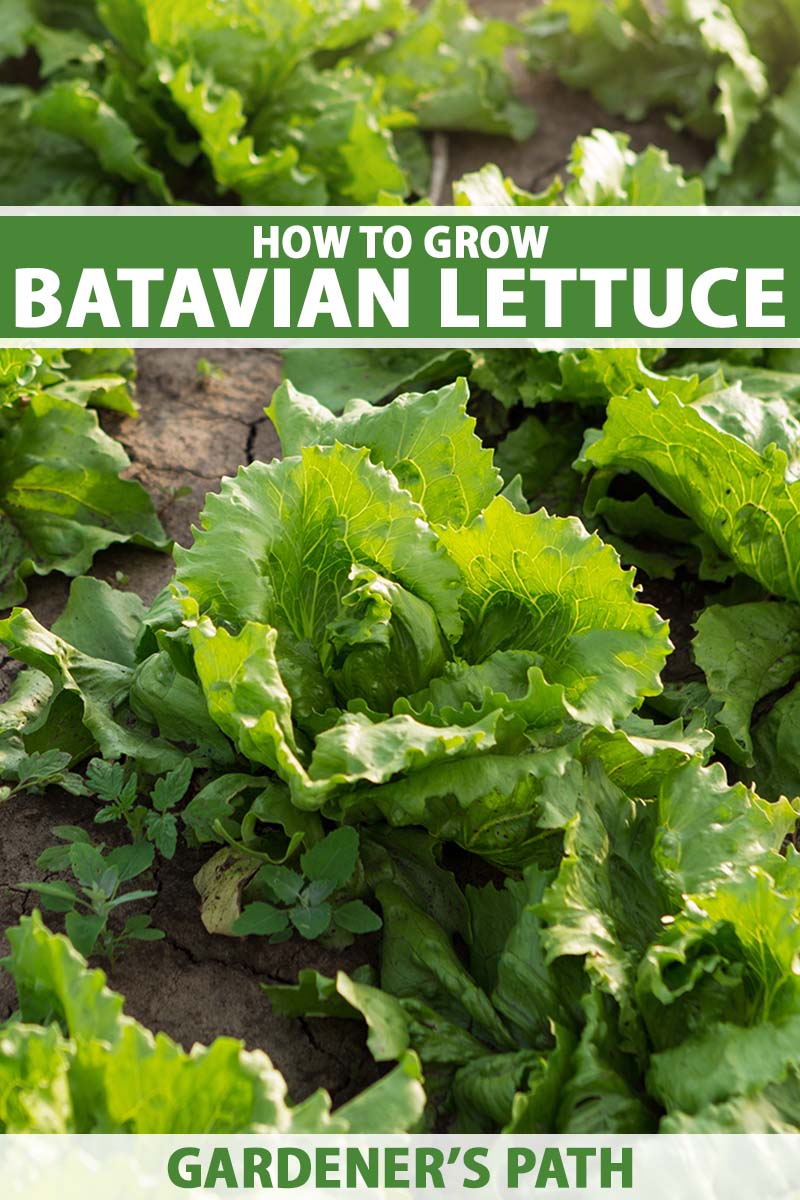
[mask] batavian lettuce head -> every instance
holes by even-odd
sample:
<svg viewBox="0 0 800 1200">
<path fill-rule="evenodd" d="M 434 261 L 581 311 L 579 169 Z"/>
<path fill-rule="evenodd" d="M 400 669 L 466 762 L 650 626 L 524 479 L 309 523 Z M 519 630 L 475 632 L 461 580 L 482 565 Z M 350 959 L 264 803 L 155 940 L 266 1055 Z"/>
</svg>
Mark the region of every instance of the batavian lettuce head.
<svg viewBox="0 0 800 1200">
<path fill-rule="evenodd" d="M 279 773 L 297 806 L 346 817 L 383 815 L 395 824 L 418 823 L 501 856 L 497 837 L 484 838 L 464 815 L 484 805 L 485 824 L 496 830 L 502 816 L 522 819 L 536 809 L 554 779 L 570 795 L 577 784 L 564 755 L 548 751 L 589 725 L 612 728 L 660 688 L 659 675 L 669 648 L 666 623 L 637 599 L 631 573 L 621 570 L 616 554 L 574 520 L 519 512 L 497 493 L 501 482 L 490 455 L 475 436 L 465 382 L 461 380 L 435 393 L 403 395 L 380 409 L 355 401 L 339 417 L 287 385 L 278 391 L 269 410 L 290 457 L 245 467 L 208 501 L 191 548 L 176 550 L 176 586 L 197 671 L 212 717 L 246 757 Z"/>
</svg>

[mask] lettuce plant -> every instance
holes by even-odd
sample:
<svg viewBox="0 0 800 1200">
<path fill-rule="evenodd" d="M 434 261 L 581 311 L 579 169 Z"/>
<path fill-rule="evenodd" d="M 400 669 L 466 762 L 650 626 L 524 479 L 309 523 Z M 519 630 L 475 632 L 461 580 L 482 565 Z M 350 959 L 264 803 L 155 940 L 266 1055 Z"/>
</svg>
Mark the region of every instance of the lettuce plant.
<svg viewBox="0 0 800 1200">
<path fill-rule="evenodd" d="M 103 431 L 91 406 L 135 414 L 130 387 L 135 367 L 129 350 L 68 351 L 1 350 L 0 355 L 0 610 L 26 597 L 26 578 L 57 571 L 73 576 L 87 571 L 96 552 L 116 543 L 129 543 L 166 550 L 167 542 L 150 497 L 137 482 L 120 478 L 130 463 L 121 445 Z"/>
<path fill-rule="evenodd" d="M 286 1014 L 362 1018 L 368 1023 L 370 1048 L 378 1061 L 397 1059 L 414 1047 L 426 1073 L 428 1126 L 478 1132 L 595 1134 L 694 1131 L 787 1131 L 796 1128 L 798 985 L 794 965 L 798 944 L 798 859 L 779 852 L 798 815 L 787 802 L 770 805 L 741 785 L 728 787 L 721 767 L 690 762 L 661 772 L 656 795 L 645 801 L 638 786 L 618 787 L 587 748 L 587 783 L 564 837 L 563 855 L 553 869 L 529 866 L 519 878 L 467 888 L 458 904 L 431 905 L 432 877 L 375 880 L 385 926 L 379 979 L 302 973 L 296 986 L 264 986 L 275 1009 Z"/>
<path fill-rule="evenodd" d="M 163 1033 L 155 1035 L 123 1012 L 124 999 L 107 988 L 102 970 L 91 970 L 65 937 L 49 933 L 36 913 L 9 931 L 10 953 L 2 962 L 16 984 L 19 1014 L 0 1026 L 4 1052 L 0 1061 L 0 1129 L 5 1133 L 84 1133 L 213 1134 L 314 1132 L 337 1133 L 406 1132 L 415 1126 L 425 1102 L 415 1054 L 406 1054 L 398 1067 L 332 1113 L 329 1095 L 321 1089 L 297 1106 L 290 1105 L 284 1080 L 265 1053 L 246 1050 L 240 1041 L 221 1037 L 209 1046 L 196 1045 L 189 1054 Z"/>
<path fill-rule="evenodd" d="M 278 389 L 269 412 L 280 433 L 286 458 L 245 468 L 209 500 L 191 549 L 176 549 L 176 580 L 187 646 L 211 716 L 245 758 L 278 774 L 296 807 L 348 820 L 383 817 L 396 825 L 417 823 L 490 857 L 506 858 L 509 821 L 524 827 L 534 811 L 574 788 L 566 744 L 585 726 L 613 727 L 659 689 L 658 675 L 668 649 L 666 627 L 651 608 L 641 604 L 614 554 L 575 521 L 519 512 L 499 492 L 501 484 L 490 453 L 480 446 L 466 412 L 467 389 L 462 381 L 434 393 L 404 395 L 380 410 L 355 402 L 338 418 L 288 386 Z"/>
<path fill-rule="evenodd" d="M 434 0 L 420 13 L 406 0 L 240 0 L 222 5 L 205 0 L 182 0 L 166 6 L 159 0 L 81 0 L 65 10 L 47 0 L 11 0 L 5 6 L 0 55 L 14 61 L 29 52 L 36 65 L 33 86 L 10 85 L 0 88 L 0 143 L 7 166 L 0 184 L 1 202 L 63 204 L 217 202 L 234 197 L 246 204 L 372 203 L 384 192 L 403 196 L 427 186 L 427 152 L 419 131 L 464 129 L 526 137 L 534 127 L 533 113 L 513 98 L 504 54 L 521 36 L 503 21 L 477 21 L 464 0 Z"/>
<path fill-rule="evenodd" d="M 794 118 L 800 82 L 797 65 L 800 52 L 800 16 L 794 0 L 671 0 L 659 6 L 641 0 L 548 0 L 525 20 L 532 68 L 551 67 L 571 86 L 588 90 L 609 111 L 635 121 L 651 110 L 664 109 L 696 135 L 715 144 L 715 152 L 706 169 L 706 179 L 717 203 L 796 203 L 800 184 L 800 150 Z"/>
<path fill-rule="evenodd" d="M 615 553 L 574 520 L 518 511 L 500 492 L 501 480 L 466 411 L 467 388 L 462 380 L 437 392 L 402 396 L 381 409 L 355 402 L 339 417 L 287 386 L 278 389 L 269 412 L 282 438 L 285 457 L 270 464 L 253 463 L 209 498 L 191 549 L 176 548 L 175 599 L 157 604 L 117 663 L 96 658 L 97 632 L 82 624 L 76 634 L 72 607 L 49 634 L 21 609 L 0 625 L 8 650 L 48 678 L 47 695 L 26 727 L 45 735 L 67 693 L 80 711 L 89 740 L 111 759 L 123 753 L 152 771 L 176 766 L 170 744 L 192 738 L 199 763 L 233 763 L 235 753 L 255 771 L 276 776 L 294 808 L 344 821 L 385 819 L 396 825 L 418 824 L 499 862 L 524 861 L 542 813 L 574 803 L 579 774 L 569 746 L 587 728 L 613 729 L 660 688 L 659 673 L 668 652 L 667 626 L 651 608 L 638 601 L 630 573 L 621 569 Z M 100 589 L 94 600 L 115 609 L 123 602 Z M 177 691 L 185 694 L 181 717 L 172 715 Z"/>
</svg>

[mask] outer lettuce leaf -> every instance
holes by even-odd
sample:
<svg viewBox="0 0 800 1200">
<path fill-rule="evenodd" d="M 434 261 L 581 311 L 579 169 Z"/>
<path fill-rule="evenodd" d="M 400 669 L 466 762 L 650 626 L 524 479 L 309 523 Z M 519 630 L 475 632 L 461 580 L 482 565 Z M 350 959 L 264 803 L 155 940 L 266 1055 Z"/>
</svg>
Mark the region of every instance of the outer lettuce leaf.
<svg viewBox="0 0 800 1200">
<path fill-rule="evenodd" d="M 87 570 L 96 551 L 122 541 L 164 550 L 168 544 L 150 498 L 139 484 L 119 477 L 130 464 L 121 446 L 102 432 L 94 413 L 46 391 L 34 395 L 24 407 L 13 406 L 0 410 L 0 547 L 3 551 L 0 572 L 0 608 L 16 602 L 25 595 L 24 578 L 34 573 L 42 575 L 54 570 L 75 576 Z"/>
<path fill-rule="evenodd" d="M 691 761 L 705 759 L 713 742 L 713 736 L 696 716 L 687 726 L 680 718 L 666 724 L 658 724 L 632 713 L 612 734 L 602 729 L 589 730 L 581 741 L 580 752 L 584 762 L 594 758 L 599 761 L 609 781 L 632 798 L 649 799 L 657 796 L 665 778 L 672 778 L 675 769 Z"/>
<path fill-rule="evenodd" d="M 676 1112 L 662 1120 L 658 1131 L 665 1134 L 698 1133 L 716 1134 L 721 1133 L 795 1133 L 800 1119 L 797 1104 L 797 1074 L 793 1070 L 785 1082 L 769 1085 L 760 1093 L 734 1099 L 717 1105 L 708 1105 L 695 1114 Z"/>
<path fill-rule="evenodd" d="M 722 1022 L 680 1046 L 654 1056 L 649 1084 L 654 1093 L 669 1110 L 690 1113 L 702 1113 L 707 1106 L 741 1096 L 757 1100 L 760 1092 L 783 1080 L 790 1069 L 797 1070 L 797 1039 L 800 1023 L 796 1015 L 781 1023 L 767 1022 L 748 1028 Z"/>
<path fill-rule="evenodd" d="M 753 764 L 753 744 L 751 728 L 754 707 L 762 698 L 785 687 L 797 674 L 800 667 L 800 611 L 795 604 L 764 601 L 731 606 L 711 605 L 702 612 L 695 625 L 696 633 L 692 646 L 695 662 L 703 670 L 711 697 L 722 705 L 714 719 L 724 728 L 716 735 L 720 748 L 739 762 L 749 765 Z"/>
<path fill-rule="evenodd" d="M 210 1133 L 373 1132 L 378 1128 L 401 1132 L 415 1126 L 425 1101 L 414 1054 L 403 1055 L 400 1065 L 376 1085 L 332 1114 L 329 1095 L 320 1091 L 295 1109 L 288 1104 L 285 1082 L 263 1051 L 246 1051 L 241 1042 L 221 1037 L 208 1047 L 198 1045 L 188 1054 L 163 1033 L 155 1036 L 123 1012 L 123 998 L 106 989 L 104 972 L 90 969 L 64 936 L 49 934 L 36 913 L 8 932 L 12 953 L 3 961 L 17 985 L 20 1015 L 1 1028 L 5 1052 L 0 1067 L 0 1127 L 4 1132 L 143 1133 Z"/>
<path fill-rule="evenodd" d="M 137 646 L 141 633 L 144 609 L 137 596 L 115 590 L 99 580 L 84 578 L 74 581 L 66 609 L 49 632 L 22 608 L 0 623 L 0 638 L 11 653 L 31 668 L 18 677 L 17 687 L 7 703 L 0 706 L 0 733 L 14 736 L 18 749 L 36 750 L 61 749 L 78 762 L 97 748 L 111 761 L 128 756 L 153 775 L 170 770 L 191 755 L 199 765 L 209 760 L 222 765 L 232 762 L 232 748 L 211 720 L 197 682 L 177 675 L 161 652 L 137 661 Z M 0 752 L 0 771 L 13 772 L 14 763 Z"/>
<path fill-rule="evenodd" d="M 800 797 L 800 756 L 797 743 L 798 717 L 800 706 L 800 690 L 796 684 L 789 692 L 778 699 L 770 710 L 753 728 L 753 750 L 754 774 L 758 780 L 759 788 L 766 797 L 775 799 L 779 796 Z"/>
<path fill-rule="evenodd" d="M 676 901 L 683 895 L 705 893 L 736 870 L 771 862 L 797 824 L 797 812 L 786 802 L 768 803 L 742 784 L 728 785 L 723 767 L 718 763 L 704 769 L 696 761 L 670 773 L 663 779 L 658 800 L 658 826 L 653 849 L 653 858 L 657 873 Z"/>
<path fill-rule="evenodd" d="M 0 638 L 11 654 L 48 678 L 51 686 L 47 700 L 34 720 L 19 730 L 25 736 L 41 733 L 51 744 L 72 752 L 73 747 L 65 745 L 58 734 L 62 723 L 82 725 L 90 736 L 82 748 L 86 754 L 95 744 L 109 760 L 129 756 L 156 773 L 168 770 L 185 760 L 185 753 L 152 736 L 152 727 L 131 719 L 128 704 L 134 670 L 123 664 L 85 654 L 42 626 L 25 609 L 14 609 L 10 617 L 0 623 Z"/>
<path fill-rule="evenodd" d="M 0 85 L 0 150 L 3 162 L 3 171 L 0 180 L 0 201 L 4 205 L 30 204 L 33 197 L 38 204 L 57 205 L 99 205 L 113 203 L 116 198 L 115 181 L 105 176 L 98 161 L 87 155 L 85 148 L 80 143 L 31 122 L 28 115 L 32 92 L 23 86 Z"/>
<path fill-rule="evenodd" d="M 0 38 L 0 56 L 5 57 L 15 58 L 24 55 L 27 44 L 27 36 L 31 27 L 35 24 L 37 15 L 34 0 L 16 0 L 11 4 L 7 6 L 2 34 Z"/>
<path fill-rule="evenodd" d="M 137 369 L 133 352 L 125 349 L 86 349 L 77 350 L 31 349 L 0 349 L 0 408 L 39 392 L 85 406 L 90 405 L 107 408 L 133 416 L 137 411 L 132 389 Z"/>
<path fill-rule="evenodd" d="M 774 444 L 786 453 L 786 482 L 796 480 L 800 427 L 794 414 L 792 397 L 794 377 L 789 374 L 713 361 L 682 366 L 680 375 L 662 375 L 640 369 L 632 360 L 623 371 L 607 371 L 605 382 L 610 396 L 625 396 L 638 387 L 645 387 L 661 401 L 672 394 L 688 405 L 722 435 L 731 435 L 763 455 Z M 609 541 L 619 549 L 624 561 L 635 563 L 651 575 L 673 577 L 677 566 L 688 566 L 702 578 L 723 581 L 736 570 L 729 558 L 706 531 L 699 532 L 692 522 L 654 503 L 650 493 L 620 499 L 614 468 L 604 468 L 591 477 L 584 502 L 584 511 L 601 520 Z M 595 367 L 600 368 L 601 358 L 592 363 L 593 351 L 579 363 L 579 373 L 590 381 Z M 598 437 L 593 431 L 587 438 L 587 445 Z M 644 546 L 637 540 L 643 536 L 647 539 Z"/>
<path fill-rule="evenodd" d="M 584 424 L 579 415 L 567 417 L 562 412 L 538 415 L 528 414 L 516 428 L 510 430 L 497 448 L 495 460 L 508 489 L 518 480 L 526 501 L 523 511 L 541 506 L 554 515 L 567 516 L 575 511 L 580 478 L 572 468 L 582 443 Z M 484 367 L 489 365 L 484 358 Z"/>
<path fill-rule="evenodd" d="M 630 149 L 630 138 L 626 135 L 596 128 L 591 135 L 577 138 L 574 143 L 568 165 L 568 173 L 573 177 L 564 190 L 564 202 L 571 206 L 595 205 L 681 206 L 703 204 L 705 199 L 703 183 L 697 178 L 687 180 L 681 167 L 671 163 L 666 152 L 651 145 L 638 154 Z"/>
<path fill-rule="evenodd" d="M 653 1128 L 653 1114 L 639 1096 L 643 1086 L 634 1062 L 619 1049 L 615 1021 L 597 992 L 582 997 L 583 977 L 547 964 L 538 909 L 550 878 L 534 869 L 527 870 L 522 880 L 467 890 L 472 920 L 468 937 L 469 971 L 460 963 L 449 940 L 403 888 L 379 887 L 386 930 L 379 991 L 339 973 L 335 982 L 306 971 L 297 986 L 264 987 L 272 1003 L 282 1014 L 342 1017 L 360 1015 L 368 1024 L 370 1044 L 377 1059 L 401 1055 L 409 1043 L 418 1051 L 425 1069 L 429 1095 L 428 1122 L 454 1116 L 460 1129 L 474 1131 L 543 1132 L 618 1132 Z"/>
<path fill-rule="evenodd" d="M 626 1041 L 635 1038 L 632 990 L 637 963 L 660 928 L 660 920 L 668 907 L 664 891 L 653 874 L 650 853 L 655 826 L 654 807 L 632 801 L 610 783 L 596 764 L 592 765 L 582 794 L 579 809 L 566 832 L 563 857 L 556 879 L 538 907 L 546 926 L 544 941 L 550 963 L 561 957 L 581 957 L 593 985 L 613 997 L 621 1007 Z"/>
<path fill-rule="evenodd" d="M 653 1132 L 656 1124 L 654 1107 L 644 1093 L 643 1081 L 639 1077 L 635 1060 L 623 1052 L 612 1003 L 600 991 L 591 991 L 583 999 L 586 1021 L 570 1061 L 570 1072 L 561 1085 L 555 1122 L 560 1132 L 576 1135 L 596 1135 Z"/>
<path fill-rule="evenodd" d="M 438 839 L 451 841 L 505 869 L 517 869 L 538 861 L 549 866 L 559 853 L 561 831 L 575 811 L 580 792 L 583 771 L 566 747 L 534 753 L 496 753 L 489 751 L 457 759 L 422 764 L 420 769 L 376 787 L 349 792 L 332 799 L 326 808 L 330 816 L 348 820 L 374 820 L 378 815 L 393 825 L 421 824 Z M 464 728 L 459 727 L 459 736 L 463 739 Z"/>
<path fill-rule="evenodd" d="M 637 473 L 690 518 L 738 568 L 761 583 L 768 592 L 794 600 L 800 599 L 800 585 L 796 565 L 800 558 L 793 547 L 800 499 L 799 485 L 786 483 L 787 454 L 773 445 L 760 452 L 708 422 L 696 410 L 668 394 L 657 400 L 647 391 L 638 391 L 611 400 L 602 435 L 585 446 L 584 461 L 592 466 Z"/>
<path fill-rule="evenodd" d="M 30 103 L 30 119 L 33 123 L 82 145 L 95 154 L 103 170 L 112 177 L 118 177 L 149 192 L 161 203 L 170 203 L 171 195 L 161 172 L 150 165 L 143 148 L 126 122 L 84 81 L 72 80 L 54 84 Z"/>
<path fill-rule="evenodd" d="M 367 59 L 367 67 L 379 76 L 385 76 L 388 99 L 414 110 L 422 127 L 428 129 L 469 129 L 483 133 L 506 134 L 522 141 L 533 132 L 536 122 L 531 109 L 513 98 L 503 63 L 506 49 L 521 39 L 512 26 L 500 21 L 477 22 L 464 0 L 433 0 L 386 50 L 379 51 Z"/>
<path fill-rule="evenodd" d="M 407 195 L 412 185 L 410 168 L 406 169 L 394 131 L 407 129 L 415 124 L 413 114 L 393 107 L 385 101 L 383 84 L 347 61 L 333 69 L 319 72 L 309 66 L 299 69 L 281 93 L 279 103 L 270 105 L 257 117 L 252 126 L 257 144 L 298 147 L 302 170 L 317 177 L 317 187 L 330 203 L 371 204 L 383 192 Z M 310 190 L 308 200 L 300 195 L 299 202 L 313 202 Z"/>
<path fill-rule="evenodd" d="M 256 152 L 253 137 L 244 134 L 247 122 L 242 106 L 242 97 L 235 88 L 221 88 L 206 78 L 194 78 L 191 62 L 185 62 L 173 72 L 163 67 L 161 80 L 167 82 L 173 101 L 184 112 L 199 136 L 202 150 L 210 165 L 215 182 L 222 192 L 235 191 L 247 204 L 323 203 L 326 198 L 325 188 L 314 171 L 300 169 L 298 149 L 290 145 L 261 154 Z"/>
<path fill-rule="evenodd" d="M 398 392 L 445 382 L 469 371 L 470 356 L 468 352 L 459 350 L 400 349 L 392 346 L 378 349 L 338 348 L 328 351 L 323 350 L 287 349 L 282 354 L 283 377 L 292 382 L 297 392 L 314 395 L 321 404 L 332 412 L 340 412 L 355 396 L 373 404 Z"/>
<path fill-rule="evenodd" d="M 489 884 L 479 889 L 468 888 L 466 893 L 476 934 L 485 923 L 496 921 L 498 901 L 505 901 L 508 909 L 505 920 L 492 930 L 497 952 L 494 967 L 489 976 L 493 1004 L 505 1019 L 519 1044 L 543 1048 L 550 1045 L 553 1021 L 561 1026 L 570 1023 L 575 1014 L 569 1007 L 574 1002 L 548 964 L 538 908 L 550 879 L 549 875 L 534 866 L 526 869 L 521 880 L 508 879 L 502 891 Z M 473 973 L 486 969 L 481 945 L 473 941 L 471 963 Z"/>
<path fill-rule="evenodd" d="M 765 1024 L 791 1019 L 797 1011 L 798 995 L 797 978 L 793 965 L 798 950 L 797 918 L 796 863 L 790 864 L 791 879 L 786 879 L 785 862 L 776 854 L 762 866 L 754 865 L 721 876 L 717 886 L 703 894 L 686 896 L 683 909 L 648 951 L 640 967 L 637 983 L 637 1000 L 656 1051 L 679 1056 L 691 1053 L 691 1046 L 712 1036 L 716 1022 L 726 1022 L 740 1031 L 731 1038 L 730 1062 L 735 1065 L 741 1056 L 737 1041 L 758 1040 Z M 719 1094 L 701 1103 L 716 1102 L 727 1097 Z M 750 1090 L 742 1079 L 740 1091 Z"/>
</svg>

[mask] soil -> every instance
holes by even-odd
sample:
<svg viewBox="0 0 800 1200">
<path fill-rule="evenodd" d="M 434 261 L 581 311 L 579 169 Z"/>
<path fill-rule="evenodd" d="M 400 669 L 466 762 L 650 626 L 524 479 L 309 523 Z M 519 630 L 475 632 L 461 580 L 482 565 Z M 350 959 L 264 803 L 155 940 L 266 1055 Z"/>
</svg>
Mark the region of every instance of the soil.
<svg viewBox="0 0 800 1200">
<path fill-rule="evenodd" d="M 232 939 L 208 935 L 201 925 L 192 878 L 206 855 L 184 850 L 158 871 L 159 894 L 152 908 L 153 922 L 167 932 L 162 942 L 132 944 L 109 973 L 109 983 L 126 996 L 126 1010 L 154 1030 L 163 1030 L 187 1047 L 222 1034 L 240 1037 L 250 1048 L 264 1048 L 286 1076 L 292 1097 L 299 1101 L 318 1086 L 328 1087 L 337 1103 L 375 1077 L 359 1023 L 287 1020 L 273 1014 L 259 984 L 269 981 L 293 982 L 301 969 L 312 966 L 328 974 L 376 959 L 377 938 L 362 938 L 351 950 L 334 954 L 314 944 L 297 941 L 271 946 L 256 938 Z M 263 351 L 139 351 L 139 420 L 103 417 L 107 429 L 119 437 L 132 459 L 131 473 L 153 492 L 168 534 L 186 545 L 207 491 L 218 490 L 220 477 L 255 459 L 270 459 L 279 451 L 275 436 L 262 411 L 280 377 L 279 355 Z M 548 78 L 533 80 L 519 71 L 520 93 L 537 106 L 540 130 L 522 146 L 491 137 L 450 137 L 446 144 L 448 179 L 494 160 L 522 186 L 538 190 L 563 168 L 573 139 L 599 125 L 628 129 L 638 150 L 651 141 L 667 147 L 674 159 L 695 170 L 703 161 L 702 149 L 655 119 L 630 127 L 605 116 L 591 101 Z M 49 830 L 54 824 L 91 824 L 94 805 L 53 789 L 42 797 L 22 795 L 0 808 L 0 930 L 9 927 L 34 906 L 30 895 L 13 889 L 19 881 L 40 878 L 34 860 L 54 840 Z M 171 577 L 171 559 L 137 549 L 117 548 L 97 557 L 93 573 L 152 599 Z M 28 605 L 42 622 L 51 624 L 65 604 L 70 582 L 57 576 L 31 583 Z M 475 7 L 494 16 L 510 16 L 521 7 L 517 0 L 486 0 Z M 0 973 L 0 1022 L 12 1012 L 15 1001 L 11 978 Z M 7 690 L 15 669 L 0 649 L 0 700 Z M 221 369 L 220 377 L 199 374 L 196 364 L 204 356 Z"/>
</svg>

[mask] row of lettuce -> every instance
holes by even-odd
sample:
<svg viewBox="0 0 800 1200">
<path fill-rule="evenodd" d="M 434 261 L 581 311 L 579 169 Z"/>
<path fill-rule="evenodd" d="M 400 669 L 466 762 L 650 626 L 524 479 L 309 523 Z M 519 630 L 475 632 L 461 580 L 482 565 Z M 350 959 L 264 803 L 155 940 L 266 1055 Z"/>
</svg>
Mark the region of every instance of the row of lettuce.
<svg viewBox="0 0 800 1200">
<path fill-rule="evenodd" d="M 5 204 L 216 203 L 225 198 L 249 204 L 375 203 L 427 195 L 431 174 L 428 132 L 475 131 L 526 139 L 536 127 L 536 113 L 514 97 L 508 51 L 526 61 L 529 71 L 554 70 L 571 86 L 591 92 L 610 113 L 636 120 L 655 108 L 708 146 L 709 161 L 703 175 L 715 201 L 794 203 L 799 195 L 800 149 L 798 134 L 800 15 L 796 0 L 672 0 L 657 7 L 642 0 L 549 0 L 516 22 L 477 19 L 465 0 L 432 0 L 421 10 L 406 0 L 289 0 L 228 5 L 186 2 L 166 7 L 158 0 L 5 0 L 0 45 L 0 142 L 3 164 L 0 199 Z"/>
<path fill-rule="evenodd" d="M 121 764 L 142 783 L 182 770 L 190 799 L 180 812 L 180 836 L 209 854 L 209 870 L 197 877 L 207 929 L 275 936 L 274 904 L 252 903 L 243 928 L 242 895 L 267 863 L 272 897 L 297 894 L 297 859 L 313 885 L 310 853 L 341 826 L 358 829 L 358 860 L 341 894 L 382 914 L 380 969 L 329 978 L 305 971 L 294 986 L 267 986 L 265 1000 L 284 1013 L 363 1020 L 373 1057 L 390 1068 L 377 1085 L 333 1114 L 323 1093 L 292 1109 L 269 1059 L 224 1039 L 189 1055 L 134 1023 L 65 939 L 28 917 L 9 935 L 20 1013 L 2 1028 L 0 1119 L 6 1129 L 155 1132 L 302 1129 L 610 1132 L 794 1130 L 798 1127 L 800 879 L 793 839 L 797 818 L 796 674 L 800 659 L 797 517 L 798 379 L 791 360 L 751 354 L 693 363 L 651 352 L 593 351 L 341 356 L 337 378 L 323 350 L 290 359 L 286 370 L 326 382 L 325 403 L 286 382 L 269 406 L 284 458 L 248 465 L 209 497 L 190 548 L 175 547 L 175 581 L 151 606 L 93 579 L 76 580 L 65 612 L 49 631 L 21 607 L 0 623 L 0 642 L 25 666 L 0 712 L 0 770 L 13 782 L 38 751 L 60 749 L 78 773 L 87 760 Z M 97 385 L 98 362 L 55 356 L 17 368 L 20 393 L 4 406 L 13 423 L 35 416 L 36 391 L 63 387 L 72 363 L 84 368 L 93 402 L 123 385 Z M 690 588 L 688 603 L 701 610 L 691 644 L 679 623 L 672 637 L 686 663 L 672 675 L 667 622 L 638 593 L 634 571 L 647 587 Z M 449 844 L 487 871 L 452 875 L 440 859 Z M 377 405 L 411 375 L 440 384 Z M 334 392 L 347 368 L 364 398 L 342 405 Z M 558 456 L 552 447 L 577 436 L 578 446 Z M 92 415 L 70 399 L 76 420 Z"/>
</svg>

